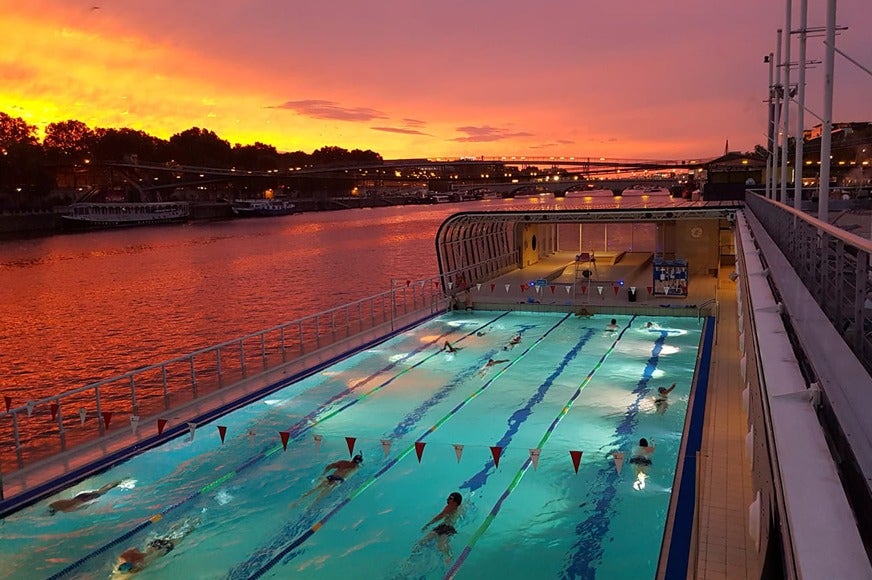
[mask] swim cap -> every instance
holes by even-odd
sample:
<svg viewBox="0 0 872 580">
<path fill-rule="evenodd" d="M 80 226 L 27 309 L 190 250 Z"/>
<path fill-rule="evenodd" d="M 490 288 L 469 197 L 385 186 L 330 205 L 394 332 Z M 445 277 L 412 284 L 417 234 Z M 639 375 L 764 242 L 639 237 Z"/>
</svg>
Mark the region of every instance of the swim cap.
<svg viewBox="0 0 872 580">
<path fill-rule="evenodd" d="M 453 493 L 449 494 L 449 499 L 450 499 L 454 500 L 459 506 L 462 502 L 462 497 L 460 493 L 456 492 L 451 492 Z"/>
<path fill-rule="evenodd" d="M 363 462 L 363 458 L 362 453 L 359 453 L 353 457 L 352 461 L 355 463 L 359 464 Z"/>
</svg>

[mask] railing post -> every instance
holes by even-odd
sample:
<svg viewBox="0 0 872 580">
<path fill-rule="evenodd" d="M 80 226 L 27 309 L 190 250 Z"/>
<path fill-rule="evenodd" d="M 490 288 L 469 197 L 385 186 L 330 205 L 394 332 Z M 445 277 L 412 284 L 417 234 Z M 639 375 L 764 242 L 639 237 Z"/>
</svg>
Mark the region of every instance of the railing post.
<svg viewBox="0 0 872 580">
<path fill-rule="evenodd" d="M 285 333 L 285 326 L 280 327 L 280 337 L 281 351 L 282 361 L 285 362 L 286 360 L 286 356 Z"/>
<path fill-rule="evenodd" d="M 60 445 L 62 450 L 66 449 L 65 432 L 63 426 L 63 415 L 59 397 L 56 401 L 57 409 L 57 420 L 59 433 Z"/>
<path fill-rule="evenodd" d="M 856 260 L 855 277 L 855 290 L 854 303 L 853 307 L 855 324 L 854 333 L 854 353 L 863 353 L 863 345 L 865 330 L 865 312 L 866 286 L 868 277 L 869 259 L 869 255 L 864 251 L 858 248 Z"/>
<path fill-rule="evenodd" d="M 101 403 L 100 392 L 99 387 L 95 387 L 95 399 L 97 418 L 98 428 L 98 432 L 101 436 L 105 431 L 104 424 L 102 420 L 102 408 Z"/>
<path fill-rule="evenodd" d="M 301 320 L 298 324 L 299 334 L 299 340 L 300 348 L 299 346 L 300 354 L 303 354 L 304 350 L 304 336 L 303 331 L 302 322 Z"/>
<path fill-rule="evenodd" d="M 216 366 L 218 378 L 218 382 L 219 388 L 223 388 L 223 378 L 221 356 L 221 349 L 219 346 L 216 350 Z"/>
<path fill-rule="evenodd" d="M 315 317 L 315 332 L 316 348 L 320 348 L 320 330 L 319 317 L 317 314 Z"/>
<path fill-rule="evenodd" d="M 19 430 L 18 419 L 18 413 L 13 411 L 13 435 L 16 452 L 17 465 L 20 468 L 24 466 L 23 461 L 23 456 L 21 450 L 20 434 Z"/>
<path fill-rule="evenodd" d="M 130 376 L 130 383 L 131 395 L 132 409 L 133 415 L 138 415 L 138 408 L 136 395 L 135 378 L 132 373 Z"/>
<path fill-rule="evenodd" d="M 260 337 L 261 337 L 262 362 L 262 363 L 264 371 L 265 370 L 267 369 L 267 363 L 265 347 L 265 334 L 261 333 Z"/>
<path fill-rule="evenodd" d="M 169 402 L 168 383 L 167 378 L 166 365 L 164 364 L 161 366 L 162 380 L 163 396 L 165 405 L 165 409 L 169 409 L 170 401 Z"/>
<path fill-rule="evenodd" d="M 190 373 L 193 395 L 194 398 L 197 398 L 197 385 L 195 368 L 193 355 L 189 356 L 190 369 Z"/>
</svg>

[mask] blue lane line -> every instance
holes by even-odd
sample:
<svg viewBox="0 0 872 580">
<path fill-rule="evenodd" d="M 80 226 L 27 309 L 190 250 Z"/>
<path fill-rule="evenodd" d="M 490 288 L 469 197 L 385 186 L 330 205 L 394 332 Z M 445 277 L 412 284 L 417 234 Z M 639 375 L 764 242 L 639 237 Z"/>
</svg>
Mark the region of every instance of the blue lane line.
<svg viewBox="0 0 872 580">
<path fill-rule="evenodd" d="M 281 443 L 269 448 L 267 448 L 243 462 L 231 471 L 145 520 L 127 532 L 105 544 L 49 577 L 49 580 L 53 580 L 65 577 L 85 563 L 116 545 L 164 518 L 167 514 L 215 488 L 268 457 L 285 448 Z M 312 421 L 327 405 L 358 388 L 360 384 L 347 389 L 296 423 L 289 431 L 294 431 L 293 437 L 296 439 L 316 425 L 348 407 L 394 380 L 395 376 L 368 393 L 333 412 L 316 423 Z M 434 340 L 411 351 L 407 356 L 384 367 L 385 371 L 394 368 L 401 362 L 439 342 L 454 331 L 453 329 L 442 334 Z M 509 313 L 505 312 L 458 339 L 459 342 L 500 319 Z M 405 372 L 420 365 L 441 353 L 437 351 L 411 366 Z M 370 377 L 378 376 L 382 371 L 378 371 Z"/>
<path fill-rule="evenodd" d="M 709 374 L 713 352 L 715 321 L 714 317 L 707 317 L 704 332 L 703 346 L 698 368 L 699 372 L 693 396 L 693 405 L 686 439 L 685 454 L 682 461 L 681 474 L 673 523 L 672 533 L 667 560 L 665 579 L 686 578 L 688 570 L 695 501 L 697 493 L 696 487 L 697 453 L 701 447 Z"/>
<path fill-rule="evenodd" d="M 546 337 L 571 316 L 567 314 L 540 337 L 517 358 L 509 363 L 463 401 L 457 405 L 402 452 L 381 468 L 376 474 L 354 491 L 343 499 L 322 518 L 303 533 L 277 552 L 271 559 L 249 575 L 230 577 L 255 579 L 260 577 L 289 555 L 293 558 L 292 552 L 326 524 L 330 519 L 355 498 L 364 492 L 392 468 L 415 449 L 415 443 L 421 442 L 440 427 L 493 383 L 514 364 L 542 342 Z M 247 563 L 242 566 L 247 570 Z"/>
<path fill-rule="evenodd" d="M 444 576 L 444 580 L 449 580 L 453 579 L 470 554 L 476 544 L 493 522 L 505 501 L 518 485 L 532 464 L 532 458 L 528 457 L 518 471 L 513 479 L 501 495 L 483 522 L 475 532 L 457 559 L 449 569 Z M 579 397 L 594 375 L 602 366 L 615 348 L 636 317 L 632 316 L 626 327 L 622 329 L 611 345 L 600 358 L 546 430 L 537 446 L 539 450 L 543 448 L 559 424 L 569 411 L 575 400 Z"/>
<path fill-rule="evenodd" d="M 592 514 L 577 525 L 575 530 L 578 538 L 574 544 L 572 553 L 568 555 L 569 562 L 560 578 L 583 579 L 592 580 L 596 578 L 596 563 L 601 560 L 604 550 L 603 544 L 611 524 L 612 502 L 617 494 L 617 487 L 620 480 L 616 470 L 612 464 L 600 468 L 594 479 L 592 489 L 602 486 Z M 635 443 L 633 439 L 638 421 L 639 403 L 650 395 L 649 383 L 660 361 L 660 354 L 668 336 L 668 332 L 663 331 L 655 341 L 641 378 L 632 392 L 637 397 L 628 407 L 621 421 L 616 428 L 611 444 L 615 447 L 622 449 L 630 447 Z"/>
</svg>

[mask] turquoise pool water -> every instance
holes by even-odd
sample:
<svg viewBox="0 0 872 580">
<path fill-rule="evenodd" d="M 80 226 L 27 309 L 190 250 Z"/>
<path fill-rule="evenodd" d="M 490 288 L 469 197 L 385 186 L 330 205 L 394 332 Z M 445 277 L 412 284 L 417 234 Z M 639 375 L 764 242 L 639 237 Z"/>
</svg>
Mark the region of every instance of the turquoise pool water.
<svg viewBox="0 0 872 580">
<path fill-rule="evenodd" d="M 585 319 L 553 313 L 457 312 L 440 317 L 287 387 L 262 400 L 118 466 L 6 518 L 0 526 L 0 576 L 22 578 L 131 577 L 115 570 L 118 556 L 129 547 L 145 548 L 153 538 L 175 534 L 175 548 L 143 569 L 136 577 L 247 578 L 543 578 L 651 578 L 655 574 L 701 332 L 697 319 L 617 316 L 618 331 L 606 331 L 609 315 Z M 422 527 L 446 505 L 446 496 L 456 490 L 464 497 L 448 560 L 432 541 L 421 545 Z M 321 499 L 299 497 L 322 481 L 325 464 L 350 457 L 348 437 L 365 459 L 360 469 Z M 49 503 L 120 480 L 124 482 L 79 511 L 49 515 Z M 647 478 L 637 478 L 629 459 L 640 437 L 652 438 L 657 448 Z M 657 387 L 678 384 L 664 414 L 653 403 Z M 615 463 L 614 450 L 626 454 L 619 474 Z M 439 350 L 447 339 L 459 350 L 452 354 Z M 177 529 L 184 523 L 193 530 L 181 540 Z M 538 465 L 533 467 L 530 449 L 538 449 Z M 227 428 L 223 445 L 217 426 Z M 487 369 L 487 360 L 506 360 Z M 280 432 L 289 434 L 284 450 Z M 522 340 L 506 349 L 514 335 Z"/>
</svg>

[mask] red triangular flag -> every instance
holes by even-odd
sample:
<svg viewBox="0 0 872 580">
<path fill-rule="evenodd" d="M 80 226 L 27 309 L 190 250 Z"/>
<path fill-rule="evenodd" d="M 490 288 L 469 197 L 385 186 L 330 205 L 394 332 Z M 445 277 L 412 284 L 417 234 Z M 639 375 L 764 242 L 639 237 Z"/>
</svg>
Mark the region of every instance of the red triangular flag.
<svg viewBox="0 0 872 580">
<path fill-rule="evenodd" d="M 290 433 L 289 431 L 280 431 L 279 434 L 281 438 L 283 449 L 286 451 Z"/>
<path fill-rule="evenodd" d="M 582 286 L 582 292 L 585 296 L 587 293 L 587 291 L 588 287 L 586 286 Z"/>
<path fill-rule="evenodd" d="M 104 421 L 104 425 L 107 430 L 108 428 L 111 420 L 112 414 L 112 412 L 102 412 L 102 416 Z"/>
<path fill-rule="evenodd" d="M 426 443 L 418 441 L 420 442 L 415 442 L 415 446 L 416 454 L 419 462 L 420 464 L 425 444 Z"/>
<path fill-rule="evenodd" d="M 409 280 L 406 281 L 406 286 L 409 287 L 411 283 L 411 281 Z"/>
<path fill-rule="evenodd" d="M 569 454 L 570 453 L 575 471 L 577 475 L 578 471 L 581 458 L 583 451 L 576 451 L 570 450 Z"/>
<path fill-rule="evenodd" d="M 653 290 L 652 286 L 647 286 L 647 291 L 649 295 L 651 295 Z"/>
<path fill-rule="evenodd" d="M 224 443 L 227 426 L 217 426 L 221 440 L 222 444 Z"/>
<path fill-rule="evenodd" d="M 550 289 L 552 294 L 554 294 L 555 290 L 555 286 L 554 285 L 550 285 Z"/>
<path fill-rule="evenodd" d="M 10 410 L 11 406 L 12 400 L 10 396 L 4 396 L 4 400 L 7 413 Z"/>
<path fill-rule="evenodd" d="M 614 287 L 613 285 L 614 294 L 617 295 L 620 289 L 621 288 L 617 285 L 615 285 Z"/>
<path fill-rule="evenodd" d="M 491 288 L 492 293 L 495 289 L 496 284 L 495 283 L 491 283 L 490 288 L 491 286 Z"/>
<path fill-rule="evenodd" d="M 490 449 L 494 460 L 495 466 L 496 467 L 498 468 L 500 456 L 501 454 L 502 448 L 498 446 L 491 446 Z"/>
<path fill-rule="evenodd" d="M 356 438 L 354 437 L 345 437 L 349 452 L 349 455 L 352 456 L 356 440 Z"/>
<path fill-rule="evenodd" d="M 58 408 L 58 404 L 56 403 L 52 403 L 50 404 L 50 408 L 52 419 L 53 421 L 57 419 Z"/>
<path fill-rule="evenodd" d="M 522 293 L 525 292 L 526 288 L 526 285 L 522 284 L 520 285 L 520 289 Z"/>
<path fill-rule="evenodd" d="M 158 435 L 161 435 L 168 421 L 167 419 L 158 419 L 157 421 L 158 431 Z"/>
</svg>

